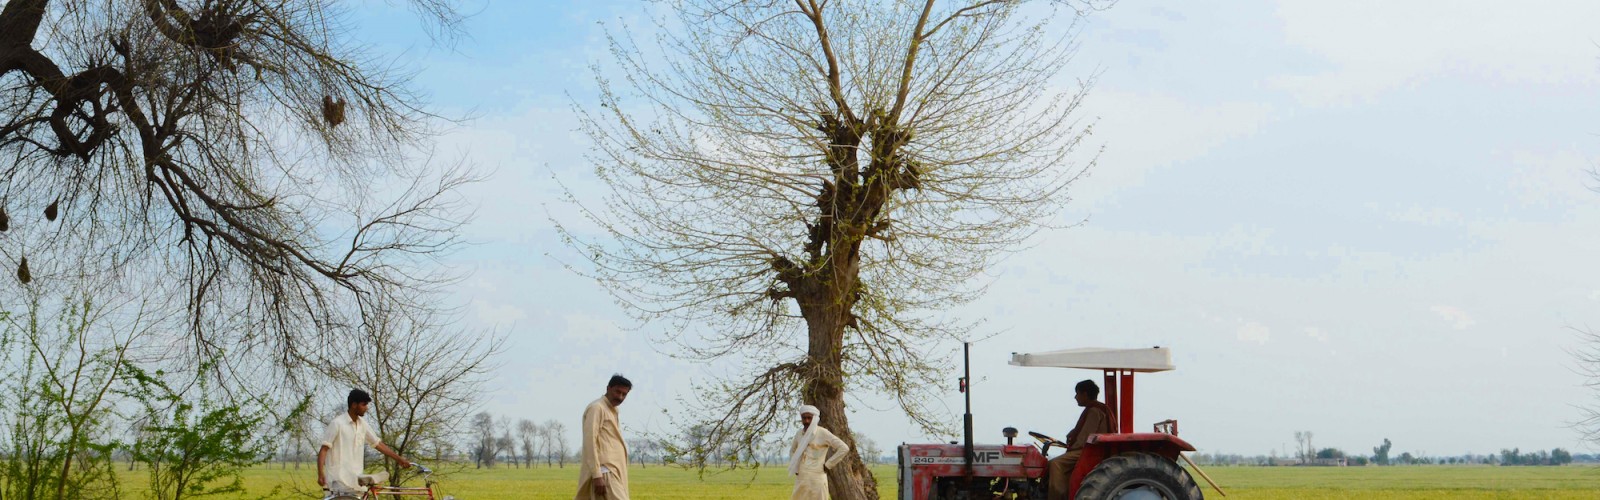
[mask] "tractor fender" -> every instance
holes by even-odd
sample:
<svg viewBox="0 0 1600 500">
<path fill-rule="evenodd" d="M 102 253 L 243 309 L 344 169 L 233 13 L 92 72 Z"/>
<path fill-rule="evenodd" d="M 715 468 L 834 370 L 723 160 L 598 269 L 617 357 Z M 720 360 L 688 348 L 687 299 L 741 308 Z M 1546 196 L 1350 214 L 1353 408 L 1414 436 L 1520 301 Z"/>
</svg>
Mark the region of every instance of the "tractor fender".
<svg viewBox="0 0 1600 500">
<path fill-rule="evenodd" d="M 1129 451 L 1136 451 L 1154 453 L 1176 461 L 1180 452 L 1196 450 L 1192 445 L 1175 435 L 1164 433 L 1120 433 L 1118 434 L 1101 434 L 1091 435 L 1087 440 L 1086 448 L 1100 447 L 1105 448 L 1104 456 L 1110 456 Z"/>
</svg>

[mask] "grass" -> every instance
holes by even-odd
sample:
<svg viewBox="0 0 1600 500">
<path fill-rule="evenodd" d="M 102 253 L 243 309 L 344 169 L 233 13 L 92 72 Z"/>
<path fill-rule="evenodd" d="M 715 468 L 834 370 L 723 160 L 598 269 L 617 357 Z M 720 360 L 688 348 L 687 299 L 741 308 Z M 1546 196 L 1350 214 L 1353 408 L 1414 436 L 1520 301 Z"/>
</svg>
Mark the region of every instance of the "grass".
<svg viewBox="0 0 1600 500">
<path fill-rule="evenodd" d="M 1600 467 L 1584 466 L 1548 467 L 1415 466 L 1405 467 L 1296 468 L 1212 467 L 1205 471 L 1224 486 L 1231 499 L 1357 499 L 1382 498 L 1409 499 L 1600 499 Z M 644 500 L 709 499 L 787 499 L 791 485 L 781 468 L 767 468 L 755 474 L 748 471 L 699 474 L 677 468 L 636 465 L 630 468 L 632 498 Z M 577 487 L 577 468 L 570 463 L 566 468 L 496 469 L 462 469 L 441 473 L 438 491 L 465 500 L 496 499 L 569 500 Z M 314 466 L 283 469 L 277 464 L 250 469 L 244 476 L 248 494 L 223 498 L 316 498 Z M 894 466 L 878 466 L 873 469 L 879 480 L 882 499 L 895 498 Z M 132 498 L 139 498 L 146 477 L 140 472 L 124 473 L 121 487 Z M 1201 480 L 1208 498 L 1220 498 Z"/>
<path fill-rule="evenodd" d="M 1357 499 L 1380 498 L 1422 499 L 1600 499 L 1600 467 L 1586 466 L 1540 467 L 1452 466 L 1408 466 L 1404 467 L 1215 467 L 1206 469 L 1206 473 L 1223 485 L 1232 499 Z"/>
<path fill-rule="evenodd" d="M 629 468 L 631 498 L 645 500 L 708 499 L 787 499 L 792 485 L 782 468 L 765 468 L 756 474 L 748 470 L 729 472 L 709 471 L 703 475 L 691 470 L 654 465 L 641 467 L 636 464 Z M 462 500 L 498 499 L 570 500 L 576 492 L 578 467 L 570 462 L 565 468 L 553 467 L 474 469 L 470 468 L 438 467 L 436 494 L 452 495 Z M 274 464 L 248 470 L 244 475 L 244 485 L 248 494 L 224 498 L 250 499 L 257 498 L 311 498 L 321 493 L 315 484 L 315 464 L 304 464 L 297 470 L 291 465 L 286 469 Z M 895 469 L 891 466 L 874 467 L 884 498 L 893 498 Z M 122 489 L 138 499 L 146 477 L 139 472 L 123 472 Z"/>
</svg>

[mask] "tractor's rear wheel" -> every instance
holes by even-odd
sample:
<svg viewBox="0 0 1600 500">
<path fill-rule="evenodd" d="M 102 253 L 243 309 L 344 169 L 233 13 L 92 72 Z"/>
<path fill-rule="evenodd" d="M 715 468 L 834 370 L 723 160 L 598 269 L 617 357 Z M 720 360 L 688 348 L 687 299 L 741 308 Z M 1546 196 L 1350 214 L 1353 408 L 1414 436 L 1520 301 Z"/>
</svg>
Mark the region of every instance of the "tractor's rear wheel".
<svg viewBox="0 0 1600 500">
<path fill-rule="evenodd" d="M 1084 478 L 1076 494 L 1077 500 L 1201 500 L 1203 496 L 1200 489 L 1188 472 L 1172 460 L 1150 453 L 1130 452 L 1117 455 L 1104 460 Z"/>
</svg>

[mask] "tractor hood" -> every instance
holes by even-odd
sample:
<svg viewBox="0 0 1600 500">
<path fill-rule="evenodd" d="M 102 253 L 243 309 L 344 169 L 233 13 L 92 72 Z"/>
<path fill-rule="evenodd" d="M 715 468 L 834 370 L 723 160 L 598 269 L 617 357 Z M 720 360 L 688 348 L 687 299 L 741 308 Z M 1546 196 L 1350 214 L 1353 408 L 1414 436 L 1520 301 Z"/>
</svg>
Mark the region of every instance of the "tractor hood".
<svg viewBox="0 0 1600 500">
<path fill-rule="evenodd" d="M 1169 349 L 1161 347 L 1134 349 L 1084 348 L 1034 353 L 1012 353 L 1011 365 L 1027 367 L 1050 367 L 1107 370 L 1120 370 L 1146 373 L 1175 370 Z"/>
</svg>

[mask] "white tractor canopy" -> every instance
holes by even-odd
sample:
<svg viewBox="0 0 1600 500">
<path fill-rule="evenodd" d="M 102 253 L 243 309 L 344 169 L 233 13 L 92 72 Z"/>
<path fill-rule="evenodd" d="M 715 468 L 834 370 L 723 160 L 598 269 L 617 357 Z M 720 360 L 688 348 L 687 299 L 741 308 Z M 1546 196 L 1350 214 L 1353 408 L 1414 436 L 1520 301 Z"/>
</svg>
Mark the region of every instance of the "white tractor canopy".
<svg viewBox="0 0 1600 500">
<path fill-rule="evenodd" d="M 1175 370 L 1169 349 L 1161 347 L 1134 349 L 1084 348 L 1034 353 L 1012 353 L 1011 365 L 1027 367 L 1049 367 L 1112 370 L 1121 370 L 1145 373 Z"/>
</svg>

